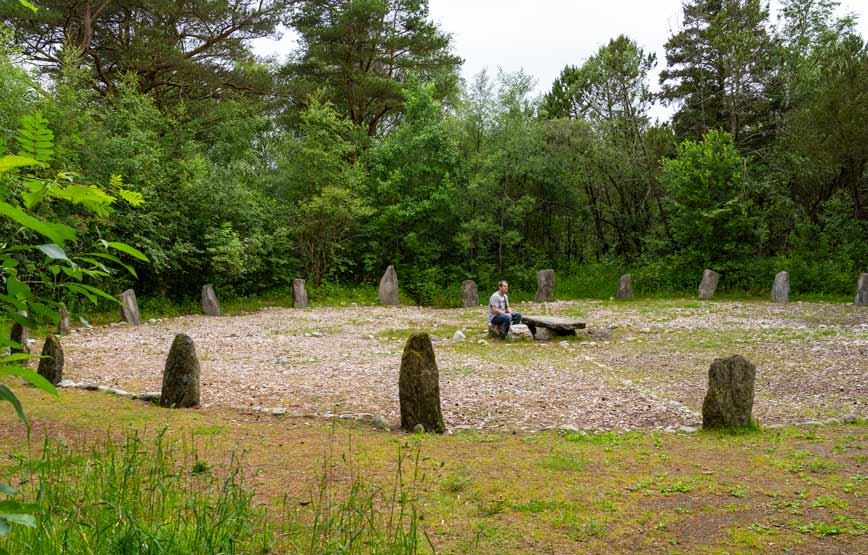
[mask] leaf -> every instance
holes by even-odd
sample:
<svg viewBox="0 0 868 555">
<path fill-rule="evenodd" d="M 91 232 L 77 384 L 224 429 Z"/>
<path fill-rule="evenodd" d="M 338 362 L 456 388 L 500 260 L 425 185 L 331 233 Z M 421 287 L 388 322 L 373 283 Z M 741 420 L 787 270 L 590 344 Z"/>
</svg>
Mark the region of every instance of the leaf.
<svg viewBox="0 0 868 555">
<path fill-rule="evenodd" d="M 0 366 L 0 375 L 9 375 L 21 377 L 36 387 L 52 395 L 57 396 L 57 391 L 54 385 L 38 373 L 23 367 L 17 366 Z"/>
<path fill-rule="evenodd" d="M 75 230 L 68 226 L 61 224 L 57 224 L 43 221 L 28 214 L 22 210 L 10 204 L 0 201 L 0 216 L 5 216 L 22 225 L 48 238 L 54 243 L 58 245 L 63 245 L 65 241 L 74 242 L 76 237 Z"/>
<path fill-rule="evenodd" d="M 113 255 L 106 253 L 89 252 L 84 254 L 87 256 L 91 256 L 103 258 L 107 259 L 120 265 L 126 269 L 129 273 L 135 277 L 137 276 L 135 269 L 131 266 L 125 263 L 118 258 Z"/>
<path fill-rule="evenodd" d="M 145 262 L 150 262 L 148 258 L 142 252 L 135 248 L 124 243 L 116 242 L 105 242 L 106 246 L 125 253 Z"/>
<path fill-rule="evenodd" d="M 78 284 L 72 283 L 64 283 L 60 286 L 66 288 L 75 293 L 77 293 L 85 297 L 93 303 L 93 304 L 97 304 L 97 300 L 96 296 L 92 294 Z"/>
<path fill-rule="evenodd" d="M 29 513 L 37 512 L 39 509 L 38 505 L 30 503 L 25 503 L 15 499 L 7 499 L 0 501 L 0 514 L 7 518 L 12 514 Z"/>
<path fill-rule="evenodd" d="M 139 206 L 144 203 L 144 198 L 142 194 L 138 192 L 125 189 L 119 189 L 118 192 L 121 197 L 129 204 L 135 207 Z"/>
<path fill-rule="evenodd" d="M 18 0 L 19 4 L 30 10 L 35 13 L 37 13 L 39 9 L 39 8 L 30 2 L 26 0 Z"/>
<path fill-rule="evenodd" d="M 97 295 L 105 298 L 116 303 L 120 304 L 120 301 L 115 297 L 111 295 L 103 290 L 96 287 L 84 284 L 78 284 L 78 286 Z"/>
<path fill-rule="evenodd" d="M 21 300 L 29 299 L 32 294 L 30 288 L 25 284 L 19 280 L 15 276 L 9 275 L 6 279 L 6 284 L 7 290 L 11 296 Z"/>
<path fill-rule="evenodd" d="M 11 528 L 11 527 L 7 521 L 4 517 L 0 516 L 0 537 L 4 537 L 7 536 Z M 7 554 L 9 553 L 4 550 L 0 552 L 0 553 Z"/>
<path fill-rule="evenodd" d="M 67 256 L 64 250 L 55 244 L 51 243 L 49 244 L 38 245 L 36 248 L 43 252 L 47 256 L 50 258 L 69 261 L 70 260 Z"/>
<path fill-rule="evenodd" d="M 23 360 L 28 360 L 34 358 L 39 358 L 32 355 L 21 353 L 17 353 L 9 355 L 0 357 L 0 364 L 5 364 L 11 362 Z"/>
<path fill-rule="evenodd" d="M 29 433 L 29 424 L 26 419 L 22 406 L 12 391 L 4 384 L 0 384 L 0 401 L 7 401 L 12 404 L 18 416 L 19 420 L 24 423 Z"/>
<path fill-rule="evenodd" d="M 8 495 L 13 495 L 17 493 L 18 491 L 17 489 L 9 485 L 0 483 L 0 493 L 2 493 Z"/>
<path fill-rule="evenodd" d="M 33 158 L 16 155 L 7 155 L 0 158 L 0 173 L 3 173 L 15 168 L 41 165 L 41 163 Z"/>
<path fill-rule="evenodd" d="M 36 520 L 34 516 L 29 514 L 14 513 L 12 514 L 4 514 L 3 518 L 12 523 L 26 526 L 32 528 L 36 528 Z"/>
</svg>

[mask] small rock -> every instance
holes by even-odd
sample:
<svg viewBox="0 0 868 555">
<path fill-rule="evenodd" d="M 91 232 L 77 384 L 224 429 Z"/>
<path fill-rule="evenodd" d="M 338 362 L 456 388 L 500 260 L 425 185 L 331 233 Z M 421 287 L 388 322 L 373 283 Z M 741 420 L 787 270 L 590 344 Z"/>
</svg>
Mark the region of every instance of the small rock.
<svg viewBox="0 0 868 555">
<path fill-rule="evenodd" d="M 288 412 L 286 408 L 274 408 L 276 409 L 272 409 L 271 413 L 275 415 L 284 415 Z"/>
<path fill-rule="evenodd" d="M 323 334 L 319 332 L 312 332 L 310 335 L 313 337 L 324 337 L 324 334 Z"/>
<path fill-rule="evenodd" d="M 152 318 L 152 319 L 147 320 L 147 323 L 150 324 L 156 324 L 157 322 L 157 320 Z"/>
<path fill-rule="evenodd" d="M 689 426 L 682 426 L 678 428 L 679 433 L 680 432 L 687 433 L 694 433 L 698 431 L 699 430 L 695 427 Z"/>
<path fill-rule="evenodd" d="M 640 333 L 647 334 L 651 333 L 651 328 L 649 327 L 644 327 L 640 329 Z"/>
<path fill-rule="evenodd" d="M 66 388 L 73 388 L 77 387 L 78 384 L 72 380 L 68 380 L 64 379 L 65 380 L 62 380 L 56 384 L 57 387 Z"/>
<path fill-rule="evenodd" d="M 815 420 L 812 420 L 804 422 L 800 425 L 805 426 L 822 426 L 823 424 L 822 422 Z"/>
<path fill-rule="evenodd" d="M 487 341 L 483 339 L 479 339 L 477 342 L 478 344 L 483 345 L 487 345 L 488 343 Z"/>
<path fill-rule="evenodd" d="M 842 421 L 846 424 L 855 424 L 858 422 L 858 418 L 856 415 L 852 414 L 848 414 L 843 417 Z"/>
<path fill-rule="evenodd" d="M 579 429 L 575 426 L 570 424 L 563 424 L 557 427 L 560 432 L 567 433 L 579 433 Z"/>
<path fill-rule="evenodd" d="M 372 420 L 372 424 L 375 429 L 387 431 L 390 429 L 388 421 L 383 417 L 379 415 L 375 415 Z"/>
<path fill-rule="evenodd" d="M 466 337 L 464 333 L 460 330 L 456 330 L 452 337 L 452 341 L 457 342 L 462 342 L 466 340 Z"/>
<path fill-rule="evenodd" d="M 413 429 L 413 433 L 420 434 L 424 434 L 425 432 L 425 427 L 420 423 L 415 425 Z"/>
<path fill-rule="evenodd" d="M 559 344 L 560 346 L 565 348 L 569 347 L 569 343 L 566 341 L 561 341 Z"/>
</svg>

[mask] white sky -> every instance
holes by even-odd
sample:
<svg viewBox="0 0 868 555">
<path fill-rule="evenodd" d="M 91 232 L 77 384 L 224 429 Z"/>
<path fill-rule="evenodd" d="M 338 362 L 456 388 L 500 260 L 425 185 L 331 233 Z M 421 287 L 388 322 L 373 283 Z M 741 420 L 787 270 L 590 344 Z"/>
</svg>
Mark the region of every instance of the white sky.
<svg viewBox="0 0 868 555">
<path fill-rule="evenodd" d="M 612 38 L 624 33 L 646 50 L 657 52 L 658 64 L 650 80 L 655 91 L 659 72 L 665 65 L 665 52 L 662 46 L 680 25 L 682 0 L 429 0 L 431 18 L 445 31 L 452 34 L 455 52 L 464 59 L 462 74 L 468 80 L 484 68 L 494 77 L 499 67 L 508 72 L 523 69 L 537 80 L 537 93 L 545 93 L 567 64 L 579 64 Z M 291 32 L 285 32 L 281 41 L 260 40 L 253 43 L 258 54 L 282 57 L 295 48 L 295 38 Z M 868 38 L 868 0 L 842 0 L 842 11 L 855 13 L 859 18 L 859 28 L 863 37 Z M 667 118 L 670 111 L 658 106 L 651 112 L 655 117 Z M 772 22 L 777 20 L 775 7 L 780 3 L 775 0 L 772 4 Z"/>
</svg>

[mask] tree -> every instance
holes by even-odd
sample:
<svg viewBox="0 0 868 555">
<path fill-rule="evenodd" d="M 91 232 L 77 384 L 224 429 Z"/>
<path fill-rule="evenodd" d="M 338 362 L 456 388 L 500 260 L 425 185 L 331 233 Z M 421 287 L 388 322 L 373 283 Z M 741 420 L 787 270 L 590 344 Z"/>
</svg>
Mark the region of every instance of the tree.
<svg viewBox="0 0 868 555">
<path fill-rule="evenodd" d="M 320 88 L 341 113 L 371 137 L 395 122 L 405 106 L 404 88 L 411 77 L 434 84 L 434 99 L 442 100 L 455 93 L 461 59 L 451 53 L 451 38 L 429 20 L 427 0 L 311 0 L 300 4 L 294 14 L 292 24 L 300 34 L 300 50 L 296 58 L 284 67 L 284 74 L 290 79 L 298 97 L 303 98 Z"/>
<path fill-rule="evenodd" d="M 14 27 L 17 40 L 30 60 L 53 74 L 65 63 L 63 51 L 71 48 L 82 55 L 93 71 L 93 86 L 104 95 L 113 95 L 126 73 L 135 73 L 141 91 L 153 95 L 160 106 L 182 101 L 222 98 L 239 94 L 261 94 L 270 92 L 269 77 L 256 63 L 245 41 L 273 34 L 292 0 L 217 0 L 205 2 L 178 2 L 166 0 L 140 0 L 133 2 L 113 0 L 52 0 L 39 3 L 42 9 L 34 11 L 11 1 L 0 4 L 0 20 Z"/>
<path fill-rule="evenodd" d="M 600 255 L 605 253 L 613 242 L 616 254 L 632 256 L 642 252 L 642 241 L 652 232 L 656 211 L 663 217 L 663 195 L 656 178 L 658 171 L 658 153 L 648 142 L 649 120 L 648 113 L 653 96 L 648 83 L 648 73 L 657 64 L 654 54 L 644 52 L 635 42 L 622 35 L 602 47 L 581 66 L 567 66 L 543 101 L 545 115 L 587 120 L 594 129 L 595 141 L 582 141 L 581 170 L 589 176 L 581 182 L 585 204 L 589 204 Z"/>
<path fill-rule="evenodd" d="M 744 171 L 744 161 L 727 133 L 712 130 L 708 132 L 701 142 L 686 140 L 678 145 L 676 158 L 664 160 L 661 179 L 671 199 L 670 213 L 674 247 L 676 251 L 694 256 L 702 263 L 731 263 L 757 251 L 762 233 L 747 187 Z"/>
<path fill-rule="evenodd" d="M 769 108 L 766 88 L 770 82 L 773 65 L 774 40 L 767 31 L 768 11 L 759 0 L 692 0 L 684 4 L 683 29 L 665 43 L 667 66 L 660 74 L 661 97 L 665 102 L 679 106 L 673 121 L 677 135 L 697 139 L 712 129 L 727 131 L 738 146 L 757 149 L 771 138 L 768 119 Z"/>
</svg>

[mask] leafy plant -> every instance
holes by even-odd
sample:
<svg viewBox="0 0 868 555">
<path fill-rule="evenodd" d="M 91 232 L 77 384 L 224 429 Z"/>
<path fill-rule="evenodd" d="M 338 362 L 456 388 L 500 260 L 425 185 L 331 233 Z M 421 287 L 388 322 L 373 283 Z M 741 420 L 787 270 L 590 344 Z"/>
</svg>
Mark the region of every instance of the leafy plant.
<svg viewBox="0 0 868 555">
<path fill-rule="evenodd" d="M 4 155 L 0 160 L 0 216 L 20 225 L 14 240 L 0 243 L 0 277 L 5 290 L 0 296 L 0 320 L 12 321 L 23 327 L 36 327 L 39 317 L 56 324 L 59 319 L 57 311 L 58 303 L 52 300 L 54 291 L 61 288 L 74 296 L 82 296 L 95 304 L 100 297 L 117 302 L 110 294 L 83 281 L 109 276 L 110 270 L 103 261 L 114 262 L 135 274 L 132 268 L 107 251 L 111 249 L 147 261 L 147 257 L 135 248 L 123 243 L 100 240 L 97 250 L 74 256 L 67 255 L 67 246 L 76 243 L 77 231 L 70 226 L 45 220 L 36 214 L 41 204 L 57 199 L 81 206 L 98 215 L 109 215 L 116 197 L 95 186 L 77 183 L 75 174 L 55 170 L 50 166 L 54 159 L 54 136 L 41 114 L 24 116 L 16 137 L 19 153 Z M 16 376 L 50 394 L 57 395 L 54 385 L 23 364 L 34 356 L 27 353 L 27 346 L 0 336 L 0 348 L 10 348 L 10 354 L 0 357 L 0 377 Z M 11 523 L 34 527 L 36 521 L 27 514 L 33 507 L 8 498 L 0 502 L 0 536 L 8 534 Z M 0 383 L 0 401 L 9 402 L 30 433 L 22 405 L 8 385 Z M 119 176 L 111 179 L 110 187 L 134 207 L 144 201 L 140 194 L 126 190 Z M 15 493 L 14 488 L 0 484 L 0 492 L 8 496 Z M 32 244 L 33 239 L 40 237 L 50 242 L 41 244 Z"/>
</svg>

